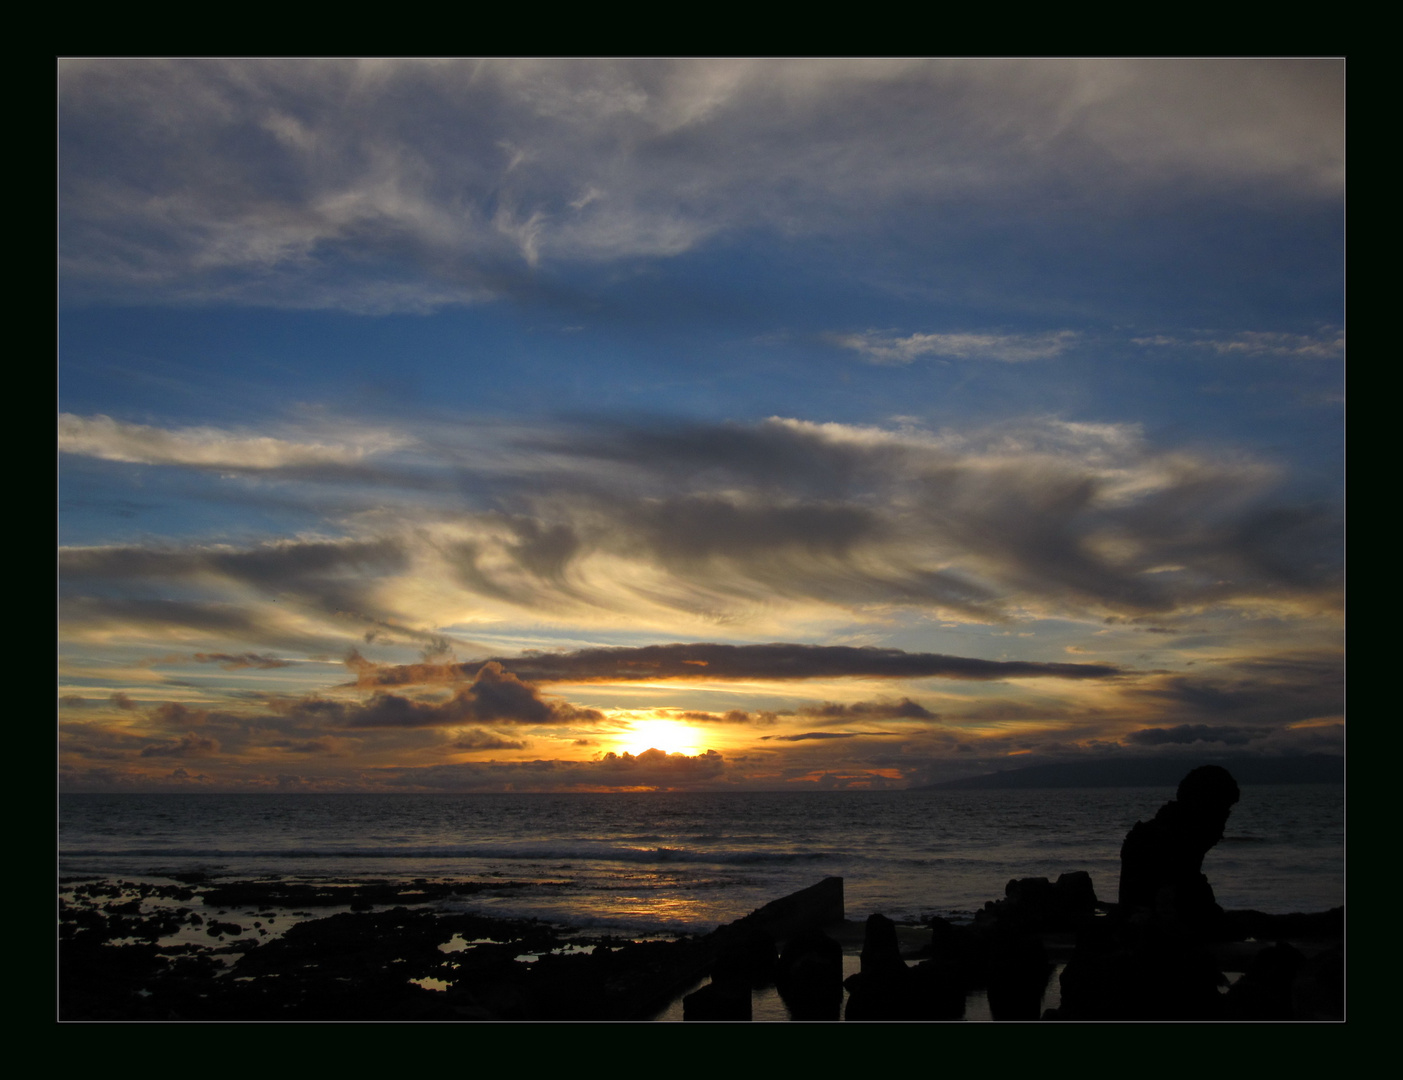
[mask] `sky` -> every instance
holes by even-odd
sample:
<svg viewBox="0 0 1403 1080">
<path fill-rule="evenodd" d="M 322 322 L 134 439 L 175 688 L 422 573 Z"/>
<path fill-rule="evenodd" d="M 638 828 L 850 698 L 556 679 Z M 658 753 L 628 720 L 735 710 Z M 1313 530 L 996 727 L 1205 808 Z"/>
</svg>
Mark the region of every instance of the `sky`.
<svg viewBox="0 0 1403 1080">
<path fill-rule="evenodd" d="M 546 791 L 900 789 L 1031 764 L 1158 755 L 1343 753 L 1344 67 L 1342 60 L 120 60 L 59 61 L 59 774 L 65 791 Z"/>
</svg>

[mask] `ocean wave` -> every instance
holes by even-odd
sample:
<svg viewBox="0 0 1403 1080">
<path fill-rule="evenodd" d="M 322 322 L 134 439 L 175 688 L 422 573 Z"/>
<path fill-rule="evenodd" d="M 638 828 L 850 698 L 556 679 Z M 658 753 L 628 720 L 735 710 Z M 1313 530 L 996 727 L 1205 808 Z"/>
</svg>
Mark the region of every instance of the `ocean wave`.
<svg viewBox="0 0 1403 1080">
<path fill-rule="evenodd" d="M 385 847 L 342 846 L 321 848 L 281 848 L 165 847 L 89 848 L 60 851 L 62 859 L 101 858 L 130 858 L 223 860 L 250 859 L 308 861 L 336 859 L 393 860 L 452 860 L 588 862 L 616 862 L 651 864 L 781 865 L 806 863 L 839 857 L 838 852 L 815 850 L 783 851 L 743 849 L 698 849 L 578 844 L 559 845 L 527 844 L 519 845 L 423 846 Z"/>
</svg>

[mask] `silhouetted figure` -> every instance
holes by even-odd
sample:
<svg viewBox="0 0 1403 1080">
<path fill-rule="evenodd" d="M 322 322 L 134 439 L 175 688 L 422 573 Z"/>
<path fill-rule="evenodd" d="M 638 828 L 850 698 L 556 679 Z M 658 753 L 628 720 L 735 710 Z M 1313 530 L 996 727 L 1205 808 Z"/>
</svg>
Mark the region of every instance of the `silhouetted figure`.
<svg viewBox="0 0 1403 1080">
<path fill-rule="evenodd" d="M 1226 769 L 1209 765 L 1192 770 L 1179 785 L 1176 799 L 1164 805 L 1150 822 L 1137 822 L 1126 837 L 1121 850 L 1120 904 L 1133 908 L 1147 908 L 1192 930 L 1210 933 L 1224 915 L 1201 868 L 1205 854 L 1221 839 L 1232 806 L 1240 800 L 1239 787 Z"/>
</svg>

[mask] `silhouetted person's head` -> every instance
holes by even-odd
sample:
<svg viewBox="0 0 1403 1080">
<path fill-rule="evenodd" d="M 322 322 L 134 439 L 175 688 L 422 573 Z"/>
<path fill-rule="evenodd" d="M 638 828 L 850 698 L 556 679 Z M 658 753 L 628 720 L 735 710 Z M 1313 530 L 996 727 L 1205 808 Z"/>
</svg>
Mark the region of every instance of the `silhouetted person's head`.
<svg viewBox="0 0 1403 1080">
<path fill-rule="evenodd" d="M 1178 786 L 1176 797 L 1179 802 L 1193 808 L 1209 812 L 1215 811 L 1224 813 L 1239 801 L 1240 793 L 1237 783 L 1227 770 L 1218 766 L 1206 765 L 1195 769 L 1188 773 Z"/>
</svg>

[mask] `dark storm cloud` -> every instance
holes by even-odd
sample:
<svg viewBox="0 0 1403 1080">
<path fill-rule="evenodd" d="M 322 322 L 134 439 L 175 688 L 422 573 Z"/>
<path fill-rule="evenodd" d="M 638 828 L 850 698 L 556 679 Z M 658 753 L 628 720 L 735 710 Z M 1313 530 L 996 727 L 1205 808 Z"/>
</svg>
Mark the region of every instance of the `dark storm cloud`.
<svg viewBox="0 0 1403 1080">
<path fill-rule="evenodd" d="M 924 677 L 983 680 L 1048 677 L 1071 679 L 1098 679 L 1119 675 L 1119 669 L 1111 665 L 992 661 L 874 647 L 823 646 L 780 643 L 742 646 L 701 643 L 583 650 L 564 654 L 530 653 L 500 660 L 533 682 L 642 681 L 652 679 L 748 679 L 793 680 L 835 677 L 919 678 Z"/>
<path fill-rule="evenodd" d="M 517 750 L 524 749 L 528 744 L 523 741 L 506 739 L 500 736 L 477 729 L 461 733 L 452 743 L 453 749 L 464 750 L 499 750 L 506 749 Z"/>
<path fill-rule="evenodd" d="M 909 472 L 914 448 L 898 439 L 879 440 L 841 437 L 845 433 L 835 426 L 790 423 L 774 418 L 760 423 L 692 423 L 636 421 L 628 426 L 586 425 L 523 439 L 523 447 L 605 462 L 638 478 L 657 477 L 663 485 L 659 492 L 703 486 L 757 490 L 770 496 L 816 500 L 819 505 L 869 491 L 883 480 Z"/>
<path fill-rule="evenodd" d="M 734 709 L 719 713 L 696 711 L 685 711 L 679 714 L 677 718 L 690 723 L 714 723 L 745 725 L 770 726 L 776 723 L 780 717 L 793 714 L 766 710 L 752 711 Z"/>
<path fill-rule="evenodd" d="M 770 740 L 792 742 L 862 738 L 882 736 L 904 736 L 908 733 L 876 731 L 878 732 L 811 732 L 787 735 L 767 736 L 760 736 L 761 740 Z"/>
<path fill-rule="evenodd" d="M 477 670 L 475 666 L 448 662 L 426 662 L 415 664 L 385 666 L 379 665 L 365 658 L 358 649 L 352 648 L 347 654 L 344 661 L 347 667 L 356 674 L 357 685 L 364 687 L 380 687 L 451 683 L 464 681 Z"/>
<path fill-rule="evenodd" d="M 109 581 L 121 582 L 190 580 L 206 577 L 219 578 L 256 587 L 290 593 L 327 609 L 344 608 L 362 602 L 359 586 L 364 576 L 390 573 L 403 568 L 406 556 L 401 546 L 390 538 L 370 541 L 314 542 L 291 541 L 275 542 L 247 549 L 134 547 L 67 548 L 60 551 L 60 571 L 63 581 L 73 584 Z"/>
<path fill-rule="evenodd" d="M 543 698 L 536 689 L 491 660 L 481 666 L 472 684 L 456 692 L 450 700 L 439 702 L 420 701 L 393 694 L 377 693 L 364 703 L 350 703 L 319 698 L 302 698 L 283 703 L 281 708 L 290 715 L 302 717 L 328 726 L 346 728 L 413 728 L 481 724 L 561 725 L 602 720 L 604 715 L 593 709 L 579 709 L 565 702 Z"/>
<path fill-rule="evenodd" d="M 938 718 L 938 714 L 933 713 L 907 697 L 895 702 L 860 702 L 848 704 L 825 703 L 801 708 L 798 715 L 818 719 L 840 721 L 859 719 L 904 719 L 933 720 Z"/>
<path fill-rule="evenodd" d="M 180 601 L 152 598 L 77 596 L 61 598 L 59 607 L 60 619 L 69 633 L 80 627 L 94 630 L 135 628 L 146 629 L 185 628 L 224 636 L 266 638 L 269 630 L 254 613 L 226 603 L 194 601 Z"/>
<path fill-rule="evenodd" d="M 191 732 L 174 741 L 148 745 L 140 751 L 140 757 L 178 757 L 211 755 L 219 752 L 220 744 L 215 740 Z"/>
<path fill-rule="evenodd" d="M 1122 672 L 1113 665 L 994 661 L 872 647 L 822 646 L 780 643 L 742 646 L 699 643 L 580 650 L 567 653 L 528 652 L 519 656 L 493 658 L 484 666 L 506 669 L 533 683 L 646 681 L 662 679 L 709 680 L 763 679 L 768 680 L 795 680 L 842 677 L 907 678 L 934 677 L 973 680 L 992 680 L 1046 677 L 1075 680 L 1113 678 Z M 358 686 L 396 685 L 404 676 L 398 667 L 358 670 Z M 917 715 L 925 711 L 913 702 L 902 701 L 880 716 Z M 474 670 L 481 661 L 457 666 L 460 673 Z"/>
<path fill-rule="evenodd" d="M 478 762 L 376 770 L 374 779 L 392 786 L 448 790 L 521 791 L 619 787 L 658 787 L 681 788 L 712 785 L 723 779 L 727 765 L 721 754 L 711 750 L 699 755 L 668 754 L 651 748 L 637 755 L 610 753 L 591 761 L 538 760 L 527 762 Z"/>
<path fill-rule="evenodd" d="M 1196 742 L 1214 742 L 1237 746 L 1259 739 L 1270 733 L 1271 729 L 1181 724 L 1172 728 L 1150 728 L 1131 733 L 1124 737 L 1130 742 L 1141 745 L 1190 744 Z"/>
<path fill-rule="evenodd" d="M 237 655 L 218 653 L 194 653 L 193 659 L 202 663 L 217 663 L 226 670 L 237 670 L 250 668 L 262 670 L 266 670 L 292 666 L 292 662 L 283 660 L 273 656 L 248 653 Z"/>
<path fill-rule="evenodd" d="M 231 594 L 248 588 L 265 601 L 303 609 L 335 622 L 377 626 L 413 637 L 414 630 L 397 626 L 373 596 L 379 580 L 406 567 L 403 545 L 391 538 L 366 541 L 280 541 L 243 549 L 217 547 L 125 546 L 62 549 L 60 553 L 61 615 L 69 630 L 117 625 L 135 628 L 183 627 L 268 643 L 307 647 L 311 642 L 286 624 L 277 609 L 260 610 L 248 596 Z M 210 598 L 210 593 L 230 595 L 229 601 Z M 189 594 L 175 600 L 171 592 Z"/>
<path fill-rule="evenodd" d="M 347 757 L 350 753 L 338 739 L 324 736 L 312 739 L 298 741 L 272 740 L 266 744 L 269 748 L 281 750 L 288 753 L 337 757 Z"/>
<path fill-rule="evenodd" d="M 1133 707 L 1167 717 L 1219 727 L 1246 724 L 1280 725 L 1339 715 L 1344 708 L 1343 656 L 1335 652 L 1294 652 L 1254 658 L 1249 657 L 1204 667 L 1192 675 L 1161 675 L 1147 679 L 1144 685 L 1126 688 L 1125 699 Z"/>
</svg>

